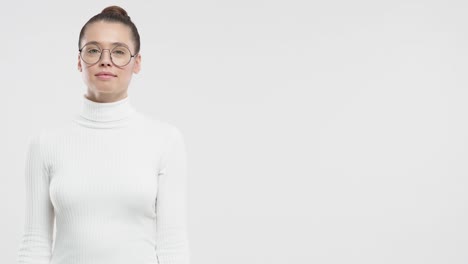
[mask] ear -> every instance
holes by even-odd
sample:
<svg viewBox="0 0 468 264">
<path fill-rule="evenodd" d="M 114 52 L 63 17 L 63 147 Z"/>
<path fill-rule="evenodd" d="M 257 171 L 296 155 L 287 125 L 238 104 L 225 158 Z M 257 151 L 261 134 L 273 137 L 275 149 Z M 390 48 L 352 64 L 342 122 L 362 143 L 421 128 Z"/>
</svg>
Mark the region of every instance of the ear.
<svg viewBox="0 0 468 264">
<path fill-rule="evenodd" d="M 78 65 L 77 66 L 79 71 L 82 72 L 82 68 L 80 56 L 78 53 Z"/>
<path fill-rule="evenodd" d="M 135 61 L 133 68 L 133 73 L 138 74 L 140 72 L 141 68 L 141 55 L 140 53 L 136 56 Z"/>
</svg>

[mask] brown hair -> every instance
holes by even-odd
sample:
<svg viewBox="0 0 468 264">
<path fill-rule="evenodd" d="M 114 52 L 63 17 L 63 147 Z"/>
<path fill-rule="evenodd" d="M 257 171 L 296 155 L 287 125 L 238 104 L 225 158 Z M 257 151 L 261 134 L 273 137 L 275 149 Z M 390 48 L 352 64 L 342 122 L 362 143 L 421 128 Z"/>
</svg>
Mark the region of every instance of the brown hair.
<svg viewBox="0 0 468 264">
<path fill-rule="evenodd" d="M 98 21 L 114 22 L 121 23 L 130 27 L 132 34 L 133 40 L 135 44 L 135 54 L 138 54 L 140 50 L 140 37 L 137 29 L 135 25 L 131 20 L 126 11 L 122 8 L 118 6 L 109 6 L 105 8 L 98 14 L 89 19 L 86 23 L 82 28 L 80 32 L 78 44 L 79 50 L 81 47 L 81 41 L 84 35 L 86 29 L 88 25 Z"/>
</svg>

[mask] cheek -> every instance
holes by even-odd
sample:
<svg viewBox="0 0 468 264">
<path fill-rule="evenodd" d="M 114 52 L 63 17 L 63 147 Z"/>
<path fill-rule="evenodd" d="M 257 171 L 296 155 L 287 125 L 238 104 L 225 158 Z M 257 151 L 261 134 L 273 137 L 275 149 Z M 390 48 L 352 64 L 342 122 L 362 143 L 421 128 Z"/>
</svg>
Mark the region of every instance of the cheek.
<svg viewBox="0 0 468 264">
<path fill-rule="evenodd" d="M 133 72 L 132 73 L 132 69 L 133 68 L 129 67 L 124 70 L 123 69 L 120 76 L 121 76 L 123 80 L 128 81 L 131 79 Z"/>
<path fill-rule="evenodd" d="M 93 70 L 93 67 L 89 67 L 83 66 L 82 69 L 82 73 L 81 71 L 82 78 L 86 81 L 90 81 L 92 80 L 94 76 L 93 77 L 95 70 Z"/>
<path fill-rule="evenodd" d="M 91 74 L 90 73 L 88 68 L 83 68 L 82 73 L 83 78 L 86 79 L 90 79 Z"/>
</svg>

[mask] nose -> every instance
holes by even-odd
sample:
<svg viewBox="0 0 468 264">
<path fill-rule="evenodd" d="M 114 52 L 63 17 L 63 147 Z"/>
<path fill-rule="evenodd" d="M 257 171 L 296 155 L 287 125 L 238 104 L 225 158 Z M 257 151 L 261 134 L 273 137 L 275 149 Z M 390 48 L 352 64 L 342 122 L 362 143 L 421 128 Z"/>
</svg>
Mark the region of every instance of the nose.
<svg viewBox="0 0 468 264">
<path fill-rule="evenodd" d="M 101 66 L 111 66 L 112 64 L 110 52 L 110 50 L 104 49 L 101 54 L 101 58 L 100 63 Z M 108 52 L 105 52 L 106 51 Z"/>
</svg>

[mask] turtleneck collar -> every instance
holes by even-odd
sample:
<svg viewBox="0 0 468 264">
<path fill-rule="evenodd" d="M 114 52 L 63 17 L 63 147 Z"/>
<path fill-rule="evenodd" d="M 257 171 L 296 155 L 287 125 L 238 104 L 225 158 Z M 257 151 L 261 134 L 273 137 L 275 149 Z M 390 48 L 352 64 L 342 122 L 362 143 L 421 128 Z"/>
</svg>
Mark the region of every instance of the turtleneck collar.
<svg viewBox="0 0 468 264">
<path fill-rule="evenodd" d="M 79 124 L 84 125 L 90 127 L 100 128 L 104 128 L 121 127 L 126 125 L 130 118 L 136 111 L 136 110 L 130 103 L 128 95 L 124 98 L 117 101 L 111 102 L 96 102 L 89 99 L 83 93 L 81 108 L 81 110 L 76 120 Z"/>
</svg>

